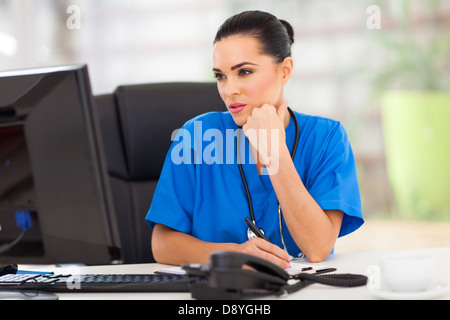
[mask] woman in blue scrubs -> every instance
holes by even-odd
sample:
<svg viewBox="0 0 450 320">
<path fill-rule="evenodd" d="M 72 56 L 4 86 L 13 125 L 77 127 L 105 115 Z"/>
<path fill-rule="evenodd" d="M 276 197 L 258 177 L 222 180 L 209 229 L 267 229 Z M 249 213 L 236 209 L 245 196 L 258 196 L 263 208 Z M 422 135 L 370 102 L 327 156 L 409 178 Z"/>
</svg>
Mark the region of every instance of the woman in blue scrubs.
<svg viewBox="0 0 450 320">
<path fill-rule="evenodd" d="M 247 11 L 227 19 L 219 29 L 215 37 L 213 55 L 213 72 L 217 80 L 217 88 L 229 111 L 207 113 L 190 120 L 178 132 L 168 153 L 146 220 L 153 229 L 152 246 L 154 256 L 157 262 L 178 265 L 185 263 L 209 263 L 209 253 L 220 250 L 238 251 L 262 257 L 284 268 L 288 268 L 291 257 L 303 254 L 312 262 L 321 261 L 331 253 L 337 238 L 352 232 L 363 224 L 362 211 L 354 157 L 345 130 L 338 121 L 289 111 L 283 89 L 292 74 L 293 66 L 291 47 L 294 40 L 292 27 L 286 21 L 280 20 L 268 13 L 257 11 Z M 249 201 L 253 210 L 254 224 L 263 230 L 267 240 L 257 237 L 249 240 L 245 217 L 250 217 Z M 244 184 L 244 178 L 248 189 L 249 196 Z M 291 155 L 295 143 L 295 154 Z"/>
</svg>

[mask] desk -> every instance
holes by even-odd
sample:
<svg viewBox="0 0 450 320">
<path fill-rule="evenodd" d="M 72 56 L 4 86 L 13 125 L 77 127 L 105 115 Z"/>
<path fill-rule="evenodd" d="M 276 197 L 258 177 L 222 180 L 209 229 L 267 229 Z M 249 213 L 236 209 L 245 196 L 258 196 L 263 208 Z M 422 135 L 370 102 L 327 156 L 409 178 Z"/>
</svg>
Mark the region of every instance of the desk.
<svg viewBox="0 0 450 320">
<path fill-rule="evenodd" d="M 437 259 L 437 269 L 436 276 L 437 280 L 450 284 L 450 247 L 445 248 L 440 248 L 413 250 L 381 252 L 371 252 L 340 254 L 335 254 L 331 255 L 322 262 L 331 267 L 337 267 L 337 273 L 349 273 L 362 274 L 370 276 L 370 268 L 378 264 L 379 257 L 388 253 L 428 253 L 434 255 Z M 262 299 L 274 299 L 281 300 L 288 299 L 301 300 L 320 299 L 359 300 L 376 299 L 367 286 L 352 288 L 342 288 L 332 287 L 318 284 L 314 284 L 302 290 L 286 296 L 278 297 L 272 296 L 262 297 Z M 190 293 L 83 293 L 62 293 L 58 295 L 61 300 L 68 299 L 135 299 L 164 300 L 184 300 L 191 299 Z M 127 274 L 138 273 L 152 273 L 162 268 L 169 267 L 166 265 L 154 263 L 155 264 L 139 264 L 96 266 L 88 266 L 80 268 L 80 272 L 85 274 L 112 273 L 123 273 Z M 450 300 L 450 289 L 448 291 L 437 298 Z M 55 269 L 56 272 L 65 273 L 60 269 Z"/>
</svg>

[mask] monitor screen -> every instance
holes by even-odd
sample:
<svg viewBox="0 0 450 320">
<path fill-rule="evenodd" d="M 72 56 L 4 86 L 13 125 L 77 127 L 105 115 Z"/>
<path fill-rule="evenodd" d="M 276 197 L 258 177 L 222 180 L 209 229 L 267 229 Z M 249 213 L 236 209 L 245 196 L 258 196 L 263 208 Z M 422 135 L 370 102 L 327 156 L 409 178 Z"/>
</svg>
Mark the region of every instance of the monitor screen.
<svg viewBox="0 0 450 320">
<path fill-rule="evenodd" d="M 68 263 L 103 264 L 120 262 L 120 243 L 104 157 L 99 127 L 93 105 L 87 66 L 83 65 L 15 71 L 0 72 L 0 263 Z M 25 212 L 32 226 L 25 232 L 18 225 L 18 212 Z"/>
</svg>

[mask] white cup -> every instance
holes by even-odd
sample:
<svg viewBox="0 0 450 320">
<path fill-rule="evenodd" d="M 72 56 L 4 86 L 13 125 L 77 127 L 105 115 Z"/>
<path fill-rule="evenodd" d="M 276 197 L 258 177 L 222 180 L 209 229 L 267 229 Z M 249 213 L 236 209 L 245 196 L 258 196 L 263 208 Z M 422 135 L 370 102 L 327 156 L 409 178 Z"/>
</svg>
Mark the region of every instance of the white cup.
<svg viewBox="0 0 450 320">
<path fill-rule="evenodd" d="M 380 265 L 382 278 L 390 289 L 397 292 L 414 292 L 426 290 L 434 279 L 436 264 L 435 257 L 428 254 L 408 254 L 390 254 L 380 257 Z"/>
</svg>

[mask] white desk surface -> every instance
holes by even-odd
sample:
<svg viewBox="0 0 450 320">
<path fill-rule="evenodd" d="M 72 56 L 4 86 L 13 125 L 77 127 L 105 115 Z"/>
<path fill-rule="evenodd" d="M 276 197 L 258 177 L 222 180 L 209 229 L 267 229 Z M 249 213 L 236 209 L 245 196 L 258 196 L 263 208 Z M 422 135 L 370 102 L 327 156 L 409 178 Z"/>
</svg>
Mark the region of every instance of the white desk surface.
<svg viewBox="0 0 450 320">
<path fill-rule="evenodd" d="M 334 273 L 352 273 L 370 276 L 372 267 L 378 264 L 379 257 L 388 253 L 421 253 L 425 252 L 434 255 L 437 259 L 437 264 L 436 281 L 445 282 L 450 286 L 450 247 L 438 248 L 414 250 L 381 252 L 363 252 L 343 254 L 335 254 L 331 255 L 321 263 L 338 269 Z M 262 297 L 262 299 L 275 299 L 279 300 L 288 299 L 308 300 L 311 299 L 321 299 L 358 300 L 377 299 L 367 286 L 352 288 L 342 288 L 332 287 L 318 284 L 314 284 L 304 289 L 289 295 L 285 295 L 278 298 L 275 295 Z M 124 300 L 128 299 L 169 300 L 184 300 L 191 299 L 190 292 L 182 293 L 75 293 L 58 293 L 59 300 L 70 299 L 105 299 L 110 300 L 119 299 Z M 80 273 L 87 274 L 105 273 L 118 274 L 140 274 L 152 273 L 162 268 L 171 267 L 163 264 L 152 263 L 154 264 L 132 264 L 80 267 Z M 445 294 L 440 295 L 437 299 L 450 299 L 450 291 L 448 288 Z M 60 272 L 65 270 L 58 269 L 54 271 Z"/>
</svg>

